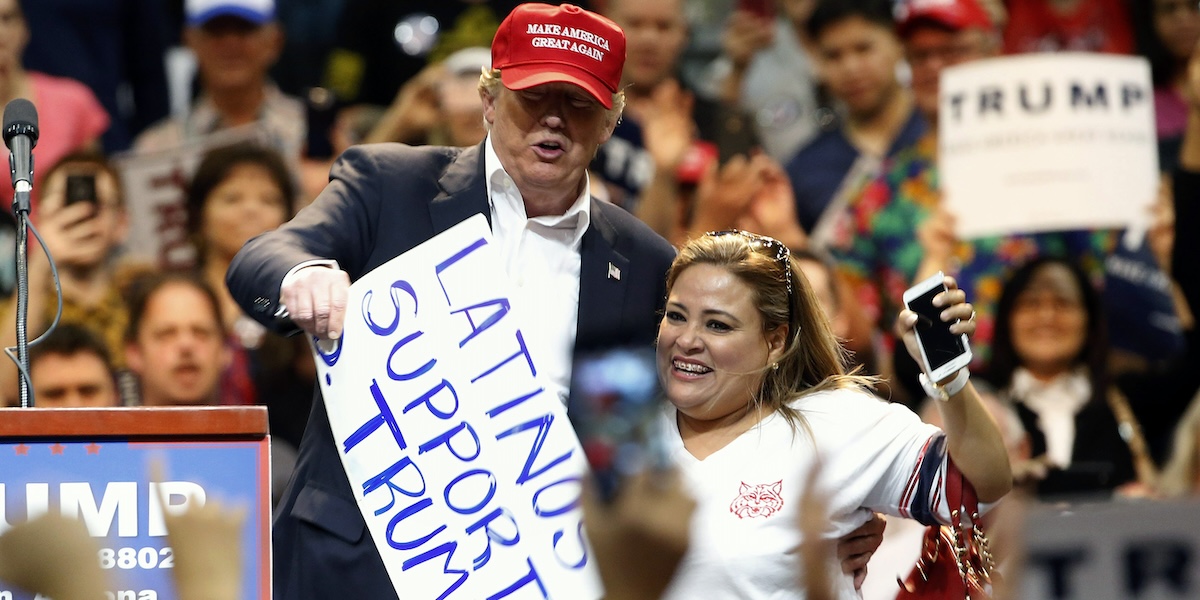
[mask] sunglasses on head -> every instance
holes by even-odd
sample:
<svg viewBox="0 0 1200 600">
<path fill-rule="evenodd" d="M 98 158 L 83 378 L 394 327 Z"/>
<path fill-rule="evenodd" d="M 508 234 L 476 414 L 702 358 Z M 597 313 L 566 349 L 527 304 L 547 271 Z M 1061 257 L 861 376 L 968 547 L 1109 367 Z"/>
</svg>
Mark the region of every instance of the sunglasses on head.
<svg viewBox="0 0 1200 600">
<path fill-rule="evenodd" d="M 790 264 L 790 249 L 783 243 L 773 238 L 738 229 L 708 232 L 704 235 L 711 237 L 720 237 L 732 235 L 736 235 L 745 239 L 752 245 L 761 247 L 772 253 L 775 259 L 779 261 L 785 272 L 787 294 L 788 298 L 789 312 L 791 308 L 793 289 L 792 275 Z"/>
</svg>

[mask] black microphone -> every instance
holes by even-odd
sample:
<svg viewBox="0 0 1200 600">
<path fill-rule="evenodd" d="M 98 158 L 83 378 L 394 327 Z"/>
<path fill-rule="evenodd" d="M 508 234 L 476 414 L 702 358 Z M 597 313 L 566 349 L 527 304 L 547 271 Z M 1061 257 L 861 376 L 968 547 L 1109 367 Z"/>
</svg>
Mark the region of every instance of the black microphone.
<svg viewBox="0 0 1200 600">
<path fill-rule="evenodd" d="M 27 99 L 20 98 L 10 101 L 5 107 L 3 117 L 3 139 L 10 152 L 10 171 L 14 188 L 19 192 L 28 192 L 32 187 L 33 160 L 32 150 L 38 140 L 38 116 L 34 105 Z"/>
</svg>

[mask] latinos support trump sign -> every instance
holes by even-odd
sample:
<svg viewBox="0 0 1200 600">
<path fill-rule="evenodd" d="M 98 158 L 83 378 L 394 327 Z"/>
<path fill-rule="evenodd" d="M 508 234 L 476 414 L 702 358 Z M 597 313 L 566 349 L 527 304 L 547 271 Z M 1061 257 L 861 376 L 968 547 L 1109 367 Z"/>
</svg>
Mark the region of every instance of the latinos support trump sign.
<svg viewBox="0 0 1200 600">
<path fill-rule="evenodd" d="M 586 462 L 561 402 L 544 388 L 538 374 L 539 357 L 527 346 L 507 291 L 509 286 L 484 217 L 479 214 L 365 275 L 351 286 L 344 333 L 336 346 L 315 348 L 319 375 L 334 437 L 368 528 L 396 589 L 407 599 L 598 598 L 602 593 L 583 533 L 579 501 Z"/>
</svg>

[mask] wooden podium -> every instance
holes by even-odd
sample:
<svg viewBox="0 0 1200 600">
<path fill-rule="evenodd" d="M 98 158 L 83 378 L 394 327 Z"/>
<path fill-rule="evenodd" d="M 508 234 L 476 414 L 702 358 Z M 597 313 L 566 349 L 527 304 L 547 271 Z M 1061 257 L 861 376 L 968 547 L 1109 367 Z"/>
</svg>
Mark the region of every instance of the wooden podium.
<svg viewBox="0 0 1200 600">
<path fill-rule="evenodd" d="M 101 548 L 98 559 L 110 578 L 112 596 L 120 600 L 167 599 L 176 597 L 171 575 L 175 559 L 166 539 L 159 494 L 166 498 L 169 511 L 183 510 L 189 503 L 219 499 L 224 506 L 246 506 L 248 515 L 241 536 L 244 581 L 242 598 L 270 599 L 270 453 L 266 407 L 198 407 L 156 408 L 139 407 L 99 409 L 0 409 L 0 530 L 50 510 L 81 519 Z M 0 600 L 33 600 L 33 595 L 0 583 Z M 150 482 L 148 464 L 160 459 L 165 469 L 163 482 Z"/>
</svg>

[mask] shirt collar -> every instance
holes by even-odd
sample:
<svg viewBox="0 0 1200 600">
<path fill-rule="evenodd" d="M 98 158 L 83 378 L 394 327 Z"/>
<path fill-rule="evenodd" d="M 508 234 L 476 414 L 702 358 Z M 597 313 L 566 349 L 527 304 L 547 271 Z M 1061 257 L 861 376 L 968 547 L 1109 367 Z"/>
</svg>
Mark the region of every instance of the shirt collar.
<svg viewBox="0 0 1200 600">
<path fill-rule="evenodd" d="M 203 135 L 215 132 L 223 127 L 222 118 L 211 98 L 207 93 L 203 93 L 194 104 L 188 116 L 191 132 L 196 135 Z M 283 94 L 274 82 L 267 81 L 264 85 L 264 96 L 258 112 L 259 119 L 270 112 L 274 106 L 284 99 Z"/>
<path fill-rule="evenodd" d="M 1079 368 L 1044 382 L 1039 380 L 1023 367 L 1018 367 L 1013 374 L 1011 388 L 1013 397 L 1020 400 L 1037 413 L 1048 411 L 1061 411 L 1076 415 L 1091 398 L 1091 385 L 1084 368 Z"/>
<path fill-rule="evenodd" d="M 489 133 L 486 138 L 484 146 L 485 180 L 489 206 L 495 215 L 497 201 L 509 203 L 509 208 L 525 221 L 529 221 L 525 209 L 521 195 L 513 179 L 504 169 L 496 153 Z M 573 203 L 562 215 L 535 217 L 532 221 L 551 228 L 575 226 L 574 244 L 578 245 L 590 224 L 591 197 L 590 192 L 590 177 L 585 169 L 582 191 Z"/>
</svg>

